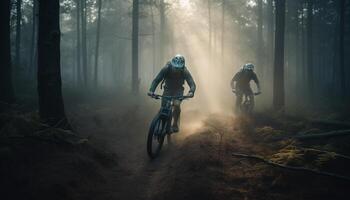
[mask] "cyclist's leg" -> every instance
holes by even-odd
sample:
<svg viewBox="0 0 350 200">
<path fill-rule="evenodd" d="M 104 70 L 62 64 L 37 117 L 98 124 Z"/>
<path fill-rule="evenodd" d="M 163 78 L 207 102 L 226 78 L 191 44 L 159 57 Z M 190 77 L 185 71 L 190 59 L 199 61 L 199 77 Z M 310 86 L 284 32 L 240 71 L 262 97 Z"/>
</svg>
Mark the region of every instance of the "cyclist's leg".
<svg viewBox="0 0 350 200">
<path fill-rule="evenodd" d="M 241 104 L 242 104 L 243 97 L 243 93 L 239 90 L 237 90 L 236 93 L 236 97 L 235 112 L 238 113 L 239 113 Z"/>
<path fill-rule="evenodd" d="M 179 131 L 180 121 L 181 105 L 181 101 L 179 100 L 174 100 L 173 104 L 174 108 L 173 113 L 173 124 L 172 126 L 173 132 L 177 132 Z"/>
<path fill-rule="evenodd" d="M 249 97 L 251 105 L 251 110 L 253 110 L 255 105 L 255 101 L 253 93 L 252 95 L 249 95 Z"/>
<path fill-rule="evenodd" d="M 253 110 L 255 105 L 254 94 L 251 88 L 249 88 L 249 91 L 248 89 L 247 94 L 249 98 L 251 106 L 251 110 Z"/>
<path fill-rule="evenodd" d="M 170 103 L 169 100 L 170 99 L 162 98 L 161 105 L 163 107 L 164 107 L 168 104 L 166 103 Z M 165 89 L 163 93 L 164 96 L 172 96 L 172 94 L 170 93 L 171 92 Z"/>
</svg>

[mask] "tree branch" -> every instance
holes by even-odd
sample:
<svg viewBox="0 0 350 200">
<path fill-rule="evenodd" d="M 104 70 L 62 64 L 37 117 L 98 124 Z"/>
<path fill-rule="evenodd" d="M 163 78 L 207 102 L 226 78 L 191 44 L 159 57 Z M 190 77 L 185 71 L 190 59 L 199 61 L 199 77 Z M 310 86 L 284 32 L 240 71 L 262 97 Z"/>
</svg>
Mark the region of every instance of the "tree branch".
<svg viewBox="0 0 350 200">
<path fill-rule="evenodd" d="M 320 171 L 318 170 L 310 169 L 302 167 L 287 166 L 287 165 L 280 164 L 264 158 L 260 156 L 254 155 L 250 155 L 239 153 L 232 153 L 232 156 L 244 158 L 254 159 L 265 163 L 272 166 L 277 167 L 284 169 L 295 171 L 299 171 L 311 173 L 319 175 L 326 176 L 343 180 L 348 181 L 350 181 L 350 177 L 340 175 L 332 173 Z"/>
<path fill-rule="evenodd" d="M 350 129 L 345 129 L 347 130 L 338 130 L 321 133 L 308 134 L 304 133 L 292 134 L 287 134 L 280 136 L 273 137 L 268 140 L 274 141 L 277 141 L 287 139 L 298 139 L 303 140 L 312 139 L 325 138 L 334 137 L 345 136 L 350 135 Z"/>
<path fill-rule="evenodd" d="M 338 130 L 334 131 L 331 131 L 323 133 L 313 134 L 298 135 L 293 137 L 293 138 L 298 139 L 312 139 L 326 137 L 330 137 L 343 136 L 350 135 L 350 130 Z"/>
<path fill-rule="evenodd" d="M 350 160 L 350 156 L 345 155 L 334 152 L 317 149 L 311 148 L 300 147 L 296 147 L 299 148 L 304 151 L 312 151 L 322 153 L 330 154 L 336 157 L 337 157 Z"/>
</svg>

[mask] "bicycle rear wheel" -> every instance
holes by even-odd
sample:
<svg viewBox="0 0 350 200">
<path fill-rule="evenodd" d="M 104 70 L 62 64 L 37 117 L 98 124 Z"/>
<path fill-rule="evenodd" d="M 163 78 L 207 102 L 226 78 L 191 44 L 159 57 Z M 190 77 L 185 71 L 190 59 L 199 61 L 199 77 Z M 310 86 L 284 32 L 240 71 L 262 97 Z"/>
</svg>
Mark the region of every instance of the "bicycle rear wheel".
<svg viewBox="0 0 350 200">
<path fill-rule="evenodd" d="M 167 124 L 166 120 L 162 119 L 159 115 L 157 115 L 152 122 L 149 131 L 147 141 L 147 151 L 150 158 L 156 158 L 159 153 L 163 145 L 165 134 L 166 136 L 166 130 Z"/>
</svg>

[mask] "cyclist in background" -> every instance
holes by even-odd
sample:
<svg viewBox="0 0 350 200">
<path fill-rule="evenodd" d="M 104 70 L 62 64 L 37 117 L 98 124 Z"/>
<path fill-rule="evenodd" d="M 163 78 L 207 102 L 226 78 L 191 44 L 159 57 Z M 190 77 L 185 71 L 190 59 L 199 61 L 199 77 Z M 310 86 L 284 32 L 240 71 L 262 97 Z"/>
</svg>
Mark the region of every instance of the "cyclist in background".
<svg viewBox="0 0 350 200">
<path fill-rule="evenodd" d="M 232 90 L 236 95 L 235 111 L 238 112 L 240 108 L 241 102 L 242 104 L 243 95 L 246 95 L 251 99 L 252 107 L 254 107 L 254 95 L 256 95 L 261 94 L 261 90 L 259 81 L 257 76 L 255 72 L 254 71 L 254 65 L 251 63 L 246 63 L 241 69 L 240 71 L 236 73 L 231 81 L 231 86 Z M 250 86 L 250 81 L 253 80 L 257 86 L 258 92 L 254 94 Z"/>
</svg>

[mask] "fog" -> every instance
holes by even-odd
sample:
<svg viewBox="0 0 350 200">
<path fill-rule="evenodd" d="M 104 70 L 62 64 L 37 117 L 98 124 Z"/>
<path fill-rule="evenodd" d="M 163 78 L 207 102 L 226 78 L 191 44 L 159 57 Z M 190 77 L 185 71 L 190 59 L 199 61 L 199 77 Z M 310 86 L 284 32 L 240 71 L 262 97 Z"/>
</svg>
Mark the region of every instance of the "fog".
<svg viewBox="0 0 350 200">
<path fill-rule="evenodd" d="M 263 0 L 261 9 L 257 0 L 154 0 L 139 0 L 139 19 L 138 66 L 139 94 L 132 93 L 132 26 L 133 2 L 129 0 L 101 0 L 100 30 L 98 27 L 98 0 L 79 1 L 75 0 L 62 0 L 60 10 L 61 48 L 61 72 L 65 96 L 75 92 L 98 92 L 109 91 L 115 94 L 119 92 L 128 93 L 132 96 L 145 97 L 152 81 L 161 68 L 177 53 L 185 56 L 187 66 L 197 84 L 196 98 L 185 102 L 184 108 L 209 113 L 231 113 L 235 97 L 231 91 L 230 82 L 234 74 L 247 62 L 255 64 L 262 88 L 262 95 L 256 97 L 257 110 L 271 109 L 273 103 L 274 47 L 275 5 Z M 317 103 L 323 106 L 336 105 L 339 94 L 345 93 L 340 89 L 342 75 L 338 68 L 338 51 L 333 50 L 339 46 L 336 34 L 337 26 L 337 4 L 332 1 L 327 7 L 321 2 L 314 3 L 314 31 L 327 30 L 313 36 L 313 52 L 308 49 L 309 41 L 307 35 L 309 30 L 306 24 L 308 19 L 306 5 L 292 1 L 286 7 L 286 22 L 284 67 L 285 101 L 287 110 L 292 111 L 296 108 L 310 108 L 316 105 L 311 97 L 311 82 L 313 86 L 312 97 L 318 99 Z M 38 12 L 31 0 L 23 0 L 22 36 L 20 54 L 22 55 L 19 63 L 22 67 L 20 80 L 25 80 L 26 85 L 16 82 L 19 95 L 26 92 L 29 85 L 34 92 L 36 85 L 36 43 L 31 42 L 37 35 L 37 16 L 32 14 Z M 15 23 L 11 22 L 12 34 L 11 41 L 15 44 Z M 98 52 L 98 65 L 95 69 L 96 52 Z M 309 60 L 313 61 L 313 70 L 311 74 Z M 329 18 L 323 18 L 325 13 L 329 13 Z M 347 89 L 350 82 L 345 79 Z M 97 37 L 100 41 L 97 51 Z M 97 84 L 94 79 L 97 70 Z M 349 70 L 345 69 L 345 74 L 349 74 Z M 345 58 L 345 65 L 350 60 Z M 256 84 L 252 83 L 253 91 Z"/>
<path fill-rule="evenodd" d="M 232 13 L 226 11 L 224 16 L 225 24 L 224 31 L 221 26 L 222 20 L 222 6 L 220 2 L 211 2 L 211 33 L 209 33 L 208 5 L 206 1 L 168 0 L 166 6 L 165 30 L 160 30 L 159 9 L 146 5 L 141 5 L 139 53 L 139 74 L 141 95 L 145 95 L 154 77 L 165 64 L 176 54 L 184 55 L 186 64 L 197 84 L 196 98 L 185 103 L 184 109 L 200 110 L 204 112 L 223 112 L 232 111 L 234 97 L 231 91 L 230 82 L 233 76 L 245 62 L 255 62 L 254 52 L 257 48 L 246 46 L 251 42 L 238 23 L 233 23 Z M 106 88 L 118 88 L 130 90 L 131 80 L 131 42 L 130 37 L 131 33 L 131 18 L 127 16 L 131 11 L 127 1 L 106 1 L 103 7 L 106 17 L 102 19 L 101 32 L 102 42 L 99 63 L 100 70 L 99 83 Z M 70 84 L 76 72 L 72 68 L 72 62 L 67 63 L 67 59 L 75 53 L 71 51 L 74 34 L 70 39 L 68 34 L 75 32 L 64 20 L 61 24 L 63 36 L 62 41 L 62 49 L 63 77 L 65 86 Z M 96 9 L 90 10 L 91 30 L 88 42 L 89 49 L 94 47 L 93 30 L 96 17 Z M 164 57 L 160 59 L 160 31 L 165 31 Z M 90 63 L 94 63 L 93 50 L 88 50 Z M 155 25 L 152 30 L 152 11 Z M 153 45 L 152 36 L 153 32 L 155 36 L 155 42 Z M 255 4 L 245 3 L 248 8 Z M 119 7 L 128 7 L 127 12 Z M 110 24 L 117 23 L 119 27 Z M 158 86 L 158 94 L 161 92 Z M 73 56 L 69 61 L 74 60 Z M 156 53 L 153 55 L 154 48 Z M 72 20 L 67 18 L 68 22 Z"/>
</svg>

